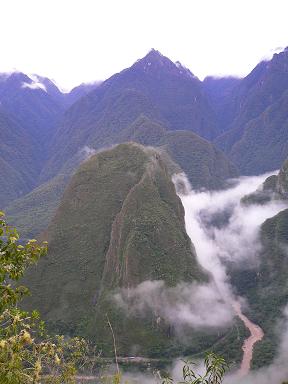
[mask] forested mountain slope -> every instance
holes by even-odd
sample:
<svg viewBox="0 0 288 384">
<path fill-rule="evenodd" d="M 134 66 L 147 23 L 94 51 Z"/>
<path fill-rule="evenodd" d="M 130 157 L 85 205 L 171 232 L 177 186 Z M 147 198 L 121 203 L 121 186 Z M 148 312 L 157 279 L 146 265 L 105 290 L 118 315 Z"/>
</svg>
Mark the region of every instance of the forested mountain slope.
<svg viewBox="0 0 288 384">
<path fill-rule="evenodd" d="M 40 172 L 38 160 L 38 151 L 34 149 L 37 147 L 37 143 L 34 138 L 21 127 L 17 121 L 9 116 L 3 109 L 1 105 L 0 110 L 0 163 L 1 161 L 0 174 L 1 185 L 0 192 L 0 196 L 2 207 L 4 207 L 11 201 L 19 197 L 24 195 L 35 186 L 35 180 Z"/>
<path fill-rule="evenodd" d="M 37 75 L 28 76 L 20 72 L 5 74 L 0 74 L 0 159 L 1 163 L 0 172 L 1 187 L 0 196 L 2 209 L 17 198 L 24 196 L 39 185 L 39 178 L 41 171 L 49 157 L 48 148 L 63 116 L 64 110 L 72 103 L 92 89 L 94 85 L 83 85 L 67 94 L 62 93 L 51 80 Z"/>
<path fill-rule="evenodd" d="M 140 347 L 139 353 L 151 353 L 154 348 L 173 345 L 173 338 L 169 338 L 169 326 L 164 323 L 158 324 L 153 313 L 145 318 L 128 318 L 113 302 L 111 294 L 118 287 L 132 287 L 146 280 L 162 280 L 169 286 L 173 286 L 179 282 L 206 282 L 208 278 L 196 261 L 194 248 L 185 230 L 183 206 L 175 191 L 170 172 L 171 161 L 167 164 L 159 152 L 132 143 L 119 145 L 112 149 L 99 153 L 83 164 L 73 177 L 66 190 L 60 205 L 44 236 L 49 241 L 49 252 L 27 276 L 27 283 L 33 295 L 29 299 L 29 307 L 38 308 L 54 329 L 62 328 L 67 332 L 78 332 L 97 341 L 106 351 L 110 351 L 112 345 L 105 313 L 114 322 L 120 353 L 130 353 L 134 344 Z"/>
<path fill-rule="evenodd" d="M 252 262 L 235 269 L 232 266 L 231 279 L 239 294 L 247 298 L 249 302 L 249 308 L 247 309 L 250 318 L 260 325 L 263 330 L 265 335 L 263 341 L 256 346 L 254 360 L 258 366 L 265 365 L 272 361 L 276 355 L 278 347 L 281 341 L 279 325 L 284 318 L 284 310 L 288 301 L 288 288 L 287 284 L 288 272 L 288 261 L 287 257 L 288 243 L 288 209 L 284 209 L 276 215 L 268 219 L 261 225 L 259 237 L 260 246 L 254 256 L 257 261 L 256 265 Z M 288 193 L 288 159 L 283 164 L 278 174 L 270 176 L 266 179 L 263 185 L 254 193 L 247 196 L 242 200 L 242 204 L 248 205 L 262 205 L 265 210 L 265 205 L 275 201 L 282 201 L 287 203 Z"/>
<path fill-rule="evenodd" d="M 278 169 L 287 156 L 288 131 L 287 110 L 288 72 L 288 49 L 286 48 L 283 52 L 274 55 L 270 61 L 264 61 L 258 64 L 254 70 L 234 87 L 229 96 L 230 101 L 227 105 L 227 110 L 232 111 L 232 116 L 228 120 L 228 126 L 223 127 L 228 131 L 216 139 L 216 144 L 226 152 L 230 158 L 240 169 L 241 173 L 249 175 L 258 174 Z"/>
<path fill-rule="evenodd" d="M 184 171 L 187 175 L 194 189 L 221 189 L 227 185 L 227 179 L 235 177 L 238 175 L 237 169 L 229 161 L 224 154 L 209 142 L 193 133 L 188 131 L 169 131 L 162 125 L 156 121 L 151 120 L 141 114 L 132 124 L 115 136 L 118 142 L 133 141 L 148 146 L 156 147 L 166 159 L 168 153 L 174 162 L 173 169 L 173 173 L 180 173 Z M 73 173 L 81 163 L 90 153 L 88 148 L 84 147 L 82 151 L 78 152 L 54 178 L 43 183 L 32 191 L 27 195 L 14 201 L 6 207 L 6 211 L 11 223 L 17 225 L 21 233 L 25 237 L 34 237 L 42 231 L 46 227 L 53 216 L 68 182 Z"/>
</svg>

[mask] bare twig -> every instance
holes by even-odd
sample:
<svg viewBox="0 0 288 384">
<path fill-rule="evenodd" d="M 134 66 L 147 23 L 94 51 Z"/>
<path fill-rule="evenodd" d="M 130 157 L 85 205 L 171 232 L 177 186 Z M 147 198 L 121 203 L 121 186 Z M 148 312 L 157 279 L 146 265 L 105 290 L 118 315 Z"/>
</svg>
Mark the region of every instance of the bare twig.
<svg viewBox="0 0 288 384">
<path fill-rule="evenodd" d="M 117 351 L 115 335 L 110 321 L 108 316 L 106 312 L 107 322 L 110 328 L 112 334 L 113 340 L 114 349 L 115 361 L 117 370 L 117 374 L 120 375 L 120 371 L 118 362 Z"/>
</svg>

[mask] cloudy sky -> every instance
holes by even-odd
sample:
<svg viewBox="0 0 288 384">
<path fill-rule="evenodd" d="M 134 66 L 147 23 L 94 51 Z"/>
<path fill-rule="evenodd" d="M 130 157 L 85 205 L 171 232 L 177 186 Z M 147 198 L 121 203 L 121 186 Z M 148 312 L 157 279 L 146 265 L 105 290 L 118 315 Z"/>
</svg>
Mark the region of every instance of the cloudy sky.
<svg viewBox="0 0 288 384">
<path fill-rule="evenodd" d="M 271 56 L 275 50 L 288 46 L 288 0 L 24 0 L 0 0 L 1 11 L 0 18 L 1 51 L 0 72 L 16 69 L 29 73 L 35 73 L 53 78 L 62 87 L 68 89 L 82 82 L 104 79 L 126 67 L 146 54 L 152 47 L 159 50 L 174 61 L 178 60 L 201 79 L 207 75 L 222 75 L 233 74 L 244 76 L 262 59 Z"/>
</svg>

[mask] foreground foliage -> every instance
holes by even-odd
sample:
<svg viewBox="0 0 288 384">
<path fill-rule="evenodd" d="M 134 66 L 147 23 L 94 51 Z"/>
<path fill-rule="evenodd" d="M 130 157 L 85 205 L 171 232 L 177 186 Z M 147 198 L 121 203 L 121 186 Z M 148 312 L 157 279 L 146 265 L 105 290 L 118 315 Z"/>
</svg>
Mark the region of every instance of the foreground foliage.
<svg viewBox="0 0 288 384">
<path fill-rule="evenodd" d="M 193 367 L 194 363 L 190 361 L 185 361 L 182 370 L 182 377 L 181 381 L 176 381 L 167 374 L 164 374 L 157 371 L 154 373 L 155 377 L 155 384 L 221 384 L 228 366 L 225 360 L 221 357 L 212 352 L 207 352 L 204 362 L 205 371 L 203 375 L 197 373 Z M 140 379 L 128 379 L 128 381 L 123 378 L 117 365 L 118 371 L 115 375 L 111 376 L 106 375 L 100 378 L 102 384 L 138 384 L 142 383 Z"/>
<path fill-rule="evenodd" d="M 28 266 L 37 262 L 47 251 L 47 243 L 39 244 L 34 238 L 23 245 L 19 244 L 19 236 L 16 229 L 8 226 L 4 218 L 4 214 L 0 211 L 0 383 L 11 384 L 18 383 L 25 384 L 41 382 L 50 383 L 73 383 L 77 367 L 84 364 L 84 357 L 87 351 L 87 345 L 83 339 L 77 338 L 67 340 L 62 336 L 51 337 L 46 334 L 45 325 L 36 311 L 29 313 L 18 308 L 18 304 L 25 295 L 29 294 L 28 288 L 18 285 L 18 281 L 23 275 Z"/>
<path fill-rule="evenodd" d="M 224 375 L 228 367 L 227 362 L 221 357 L 211 352 L 207 353 L 204 361 L 205 369 L 205 373 L 202 375 L 198 374 L 192 367 L 193 363 L 185 362 L 183 369 L 183 380 L 177 384 L 221 384 L 223 380 Z M 172 378 L 168 377 L 168 378 L 163 379 L 161 384 L 171 384 L 175 383 Z"/>
</svg>

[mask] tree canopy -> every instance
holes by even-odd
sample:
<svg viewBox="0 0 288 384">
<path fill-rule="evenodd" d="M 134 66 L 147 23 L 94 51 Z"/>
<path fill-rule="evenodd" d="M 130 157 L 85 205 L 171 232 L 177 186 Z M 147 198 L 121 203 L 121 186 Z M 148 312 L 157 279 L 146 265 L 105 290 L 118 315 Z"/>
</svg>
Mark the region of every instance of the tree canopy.
<svg viewBox="0 0 288 384">
<path fill-rule="evenodd" d="M 24 295 L 28 295 L 29 291 L 25 286 L 21 286 L 18 282 L 29 265 L 36 263 L 47 251 L 47 243 L 40 244 L 34 239 L 30 240 L 24 244 L 20 244 L 17 230 L 7 225 L 3 212 L 0 212 L 0 383 L 11 384 L 17 383 L 26 384 L 36 384 L 42 382 L 55 384 L 60 383 L 71 383 L 75 382 L 76 369 L 82 362 L 88 347 L 85 341 L 79 338 L 68 339 L 61 336 L 49 336 L 46 331 L 44 322 L 40 318 L 39 314 L 36 310 L 31 313 L 22 310 L 18 305 Z"/>
</svg>

